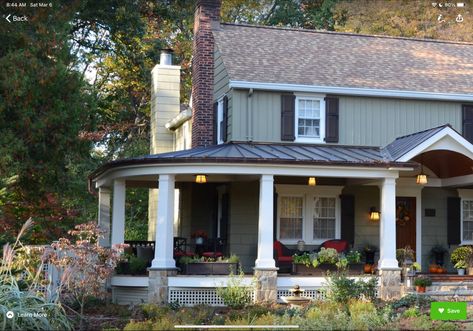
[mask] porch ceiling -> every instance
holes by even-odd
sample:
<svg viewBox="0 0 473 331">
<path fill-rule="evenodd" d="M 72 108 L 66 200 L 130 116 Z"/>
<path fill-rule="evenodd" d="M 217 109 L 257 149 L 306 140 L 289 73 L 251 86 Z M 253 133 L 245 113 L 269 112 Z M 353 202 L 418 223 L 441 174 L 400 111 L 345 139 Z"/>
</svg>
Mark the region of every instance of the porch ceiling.
<svg viewBox="0 0 473 331">
<path fill-rule="evenodd" d="M 434 172 L 437 177 L 442 178 L 446 178 L 470 175 L 473 174 L 473 160 L 459 153 L 447 150 L 438 150 L 434 151 L 429 151 L 416 156 L 413 160 L 419 163 L 423 164 L 433 172 Z"/>
</svg>

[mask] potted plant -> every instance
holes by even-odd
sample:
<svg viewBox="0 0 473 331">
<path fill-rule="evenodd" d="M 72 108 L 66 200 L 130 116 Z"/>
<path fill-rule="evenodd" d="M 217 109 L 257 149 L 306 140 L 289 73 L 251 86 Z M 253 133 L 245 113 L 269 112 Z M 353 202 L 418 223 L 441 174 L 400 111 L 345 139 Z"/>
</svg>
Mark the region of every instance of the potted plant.
<svg viewBox="0 0 473 331">
<path fill-rule="evenodd" d="M 473 252 L 471 246 L 460 246 L 455 249 L 451 254 L 450 259 L 455 268 L 460 269 L 465 269 L 469 268 L 470 259 L 472 258 Z M 462 271 L 458 271 L 459 275 Z M 463 270 L 463 274 L 465 273 Z"/>
<path fill-rule="evenodd" d="M 348 273 L 352 275 L 356 275 L 361 274 L 364 272 L 364 266 L 361 262 L 361 253 L 357 251 L 353 250 L 352 250 L 347 253 L 346 252 L 345 258 L 347 259 L 348 265 Z"/>
<path fill-rule="evenodd" d="M 408 264 L 412 264 L 414 259 L 414 252 L 410 246 L 406 246 L 405 248 L 397 249 L 396 252 L 396 258 L 398 261 L 399 267 L 403 267 L 406 263 L 407 262 Z"/>
<path fill-rule="evenodd" d="M 431 256 L 435 264 L 442 266 L 443 266 L 444 262 L 444 256 L 447 251 L 443 246 L 439 245 L 435 245 L 431 250 Z"/>
<path fill-rule="evenodd" d="M 431 286 L 432 284 L 432 282 L 430 278 L 429 277 L 421 276 L 422 277 L 418 277 L 414 280 L 414 284 L 416 287 L 416 292 L 421 293 L 425 293 L 426 289 L 427 286 Z"/>
<path fill-rule="evenodd" d="M 227 275 L 231 273 L 235 273 L 238 269 L 239 257 L 235 255 L 231 255 L 230 257 L 208 258 L 203 257 L 199 258 L 193 257 L 189 257 L 185 256 L 180 258 L 179 262 L 182 267 L 181 273 L 191 275 Z"/>
<path fill-rule="evenodd" d="M 375 259 L 375 254 L 377 250 L 376 246 L 370 245 L 371 244 L 366 244 L 363 249 L 363 254 L 365 258 L 365 263 L 370 265 L 374 265 Z"/>
<path fill-rule="evenodd" d="M 412 265 L 412 270 L 416 273 L 421 271 L 421 266 L 418 262 L 414 262 Z"/>
<path fill-rule="evenodd" d="M 468 265 L 467 263 L 463 261 L 458 261 L 454 266 L 457 270 L 458 275 L 465 275 L 465 271 L 468 267 Z"/>
</svg>

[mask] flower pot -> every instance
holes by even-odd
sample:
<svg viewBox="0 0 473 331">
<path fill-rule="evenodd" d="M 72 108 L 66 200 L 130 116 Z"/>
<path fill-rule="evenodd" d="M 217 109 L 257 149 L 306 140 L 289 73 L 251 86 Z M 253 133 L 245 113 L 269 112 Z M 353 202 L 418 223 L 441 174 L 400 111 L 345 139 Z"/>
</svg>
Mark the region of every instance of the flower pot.
<svg viewBox="0 0 473 331">
<path fill-rule="evenodd" d="M 416 292 L 421 293 L 425 293 L 426 289 L 426 287 L 422 286 L 416 286 Z"/>
<path fill-rule="evenodd" d="M 459 275 L 463 275 L 461 276 L 465 275 L 465 269 L 457 269 L 458 276 Z"/>
<path fill-rule="evenodd" d="M 473 275 L 473 267 L 468 267 L 468 275 Z"/>
<path fill-rule="evenodd" d="M 371 264 L 365 264 L 364 267 L 364 272 L 370 274 L 368 273 L 372 273 L 373 267 L 373 265 Z"/>
</svg>

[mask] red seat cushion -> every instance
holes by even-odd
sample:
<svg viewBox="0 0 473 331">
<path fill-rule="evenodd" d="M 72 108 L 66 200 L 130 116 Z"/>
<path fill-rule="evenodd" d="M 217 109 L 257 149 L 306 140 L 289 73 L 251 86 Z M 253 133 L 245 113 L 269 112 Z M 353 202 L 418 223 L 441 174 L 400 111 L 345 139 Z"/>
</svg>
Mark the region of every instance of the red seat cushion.
<svg viewBox="0 0 473 331">
<path fill-rule="evenodd" d="M 293 261 L 293 257 L 291 256 L 281 256 L 276 258 L 279 260 L 277 261 L 282 262 L 291 262 Z"/>
</svg>

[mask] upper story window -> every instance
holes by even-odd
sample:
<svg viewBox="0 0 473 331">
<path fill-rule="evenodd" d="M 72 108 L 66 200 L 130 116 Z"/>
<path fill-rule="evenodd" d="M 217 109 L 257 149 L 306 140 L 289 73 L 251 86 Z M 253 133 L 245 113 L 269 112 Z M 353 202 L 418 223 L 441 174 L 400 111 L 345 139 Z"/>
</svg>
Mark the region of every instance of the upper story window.
<svg viewBox="0 0 473 331">
<path fill-rule="evenodd" d="M 312 143 L 317 142 L 323 142 L 325 137 L 325 103 L 323 98 L 319 98 L 302 96 L 296 96 L 296 119 L 295 123 L 296 141 L 301 142 L 308 142 Z"/>
<path fill-rule="evenodd" d="M 223 133 L 224 117 L 223 111 L 224 103 L 224 99 L 222 98 L 217 101 L 217 144 L 223 144 L 224 142 Z"/>
</svg>

